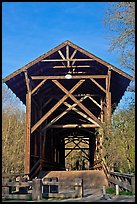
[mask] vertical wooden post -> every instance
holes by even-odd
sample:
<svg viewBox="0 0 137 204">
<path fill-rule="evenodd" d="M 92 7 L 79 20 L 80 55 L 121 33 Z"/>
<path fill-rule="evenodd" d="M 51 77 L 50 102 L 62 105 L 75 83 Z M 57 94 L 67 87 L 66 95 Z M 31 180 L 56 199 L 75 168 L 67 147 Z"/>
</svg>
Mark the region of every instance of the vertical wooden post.
<svg viewBox="0 0 137 204">
<path fill-rule="evenodd" d="M 37 201 L 42 199 L 42 180 L 40 179 L 33 179 L 32 182 L 32 200 L 35 200 L 33 201 L 37 200 Z"/>
<path fill-rule="evenodd" d="M 26 130 L 25 145 L 25 152 L 24 167 L 24 172 L 25 174 L 29 174 L 30 172 L 30 143 L 31 127 L 31 94 L 29 91 L 26 95 Z"/>
<path fill-rule="evenodd" d="M 112 130 L 112 126 L 110 125 L 112 125 L 111 116 L 111 92 L 109 91 L 110 89 L 110 70 L 108 73 L 108 77 L 106 79 L 106 104 L 107 108 L 106 106 L 107 110 L 107 118 L 106 116 L 107 130 L 108 130 L 107 135 L 111 134 Z"/>
<path fill-rule="evenodd" d="M 76 178 L 75 181 L 75 197 L 83 197 L 83 179 L 81 178 Z"/>
<path fill-rule="evenodd" d="M 103 192 L 103 196 L 107 195 L 106 194 L 106 186 L 103 186 L 103 190 L 102 188 Z"/>
<path fill-rule="evenodd" d="M 67 44 L 66 49 L 66 59 L 69 60 L 69 46 Z M 71 62 L 67 61 L 67 67 L 69 67 L 70 63 Z"/>
<path fill-rule="evenodd" d="M 119 187 L 120 186 L 116 185 L 116 195 L 119 195 Z"/>
<path fill-rule="evenodd" d="M 132 193 L 135 194 L 135 177 L 134 175 L 131 179 L 131 187 L 132 185 L 131 189 L 132 187 Z"/>
<path fill-rule="evenodd" d="M 101 109 L 101 122 L 103 123 L 104 122 L 103 113 L 103 101 L 101 97 L 100 101 Z"/>
</svg>

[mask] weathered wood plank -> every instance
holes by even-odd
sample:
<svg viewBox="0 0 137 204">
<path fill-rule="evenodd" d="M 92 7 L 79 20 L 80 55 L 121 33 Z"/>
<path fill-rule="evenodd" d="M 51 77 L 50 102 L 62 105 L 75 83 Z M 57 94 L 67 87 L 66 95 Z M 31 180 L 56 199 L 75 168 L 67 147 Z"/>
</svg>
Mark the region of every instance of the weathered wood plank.
<svg viewBox="0 0 137 204">
<path fill-rule="evenodd" d="M 120 181 L 114 178 L 110 177 L 109 180 L 109 182 L 111 182 L 116 185 L 118 185 L 123 188 L 127 190 L 132 191 L 132 189 L 131 185 L 123 181 Z"/>
<path fill-rule="evenodd" d="M 12 181 L 10 182 L 2 182 L 2 187 L 27 187 L 32 186 L 32 181 L 23 182 L 19 181 L 20 182 L 15 181 L 17 182 Z"/>
<path fill-rule="evenodd" d="M 28 193 L 30 194 L 6 194 L 5 193 L 4 198 L 9 199 L 28 199 L 32 198 L 32 194 Z"/>
</svg>

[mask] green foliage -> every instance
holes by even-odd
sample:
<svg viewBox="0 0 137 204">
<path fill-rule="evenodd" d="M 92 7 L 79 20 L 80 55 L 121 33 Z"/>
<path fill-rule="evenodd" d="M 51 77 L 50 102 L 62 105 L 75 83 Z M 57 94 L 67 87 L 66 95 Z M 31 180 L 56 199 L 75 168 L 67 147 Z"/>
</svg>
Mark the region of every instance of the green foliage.
<svg viewBox="0 0 137 204">
<path fill-rule="evenodd" d="M 108 135 L 105 135 L 103 146 L 105 147 L 105 151 L 104 151 L 106 162 L 107 162 L 109 166 L 114 167 L 114 171 L 122 172 L 127 173 L 134 173 L 135 169 L 135 106 L 134 101 L 133 101 L 128 108 L 123 109 L 118 111 L 113 114 L 112 128 L 113 130 L 112 134 Z"/>
<path fill-rule="evenodd" d="M 109 194 L 115 194 L 115 189 L 114 188 L 110 188 L 110 187 L 106 189 L 106 193 Z"/>
<path fill-rule="evenodd" d="M 115 195 L 116 194 L 116 190 L 113 188 L 110 187 L 106 189 L 106 193 L 108 194 L 112 194 Z M 131 192 L 122 190 L 119 192 L 119 195 L 135 195 Z"/>
</svg>

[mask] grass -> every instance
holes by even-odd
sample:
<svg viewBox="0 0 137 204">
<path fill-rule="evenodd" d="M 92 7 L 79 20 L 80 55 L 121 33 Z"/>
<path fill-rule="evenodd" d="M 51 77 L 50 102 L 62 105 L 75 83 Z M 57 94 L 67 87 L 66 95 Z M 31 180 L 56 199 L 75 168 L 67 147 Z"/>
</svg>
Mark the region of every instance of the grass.
<svg viewBox="0 0 137 204">
<path fill-rule="evenodd" d="M 113 188 L 107 188 L 106 191 L 107 194 L 111 194 L 115 195 L 116 193 L 115 189 Z M 128 191 L 123 191 L 123 190 L 119 192 L 119 195 L 131 195 L 129 196 L 135 195 L 133 193 Z"/>
</svg>

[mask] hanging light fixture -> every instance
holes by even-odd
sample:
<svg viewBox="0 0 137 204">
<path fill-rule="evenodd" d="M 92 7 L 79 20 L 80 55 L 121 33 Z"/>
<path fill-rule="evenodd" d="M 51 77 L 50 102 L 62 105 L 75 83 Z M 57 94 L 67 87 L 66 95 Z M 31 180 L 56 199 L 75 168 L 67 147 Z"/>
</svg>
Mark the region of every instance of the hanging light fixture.
<svg viewBox="0 0 137 204">
<path fill-rule="evenodd" d="M 71 71 L 68 71 L 68 72 L 65 76 L 66 79 L 71 79 L 72 78 Z"/>
</svg>

